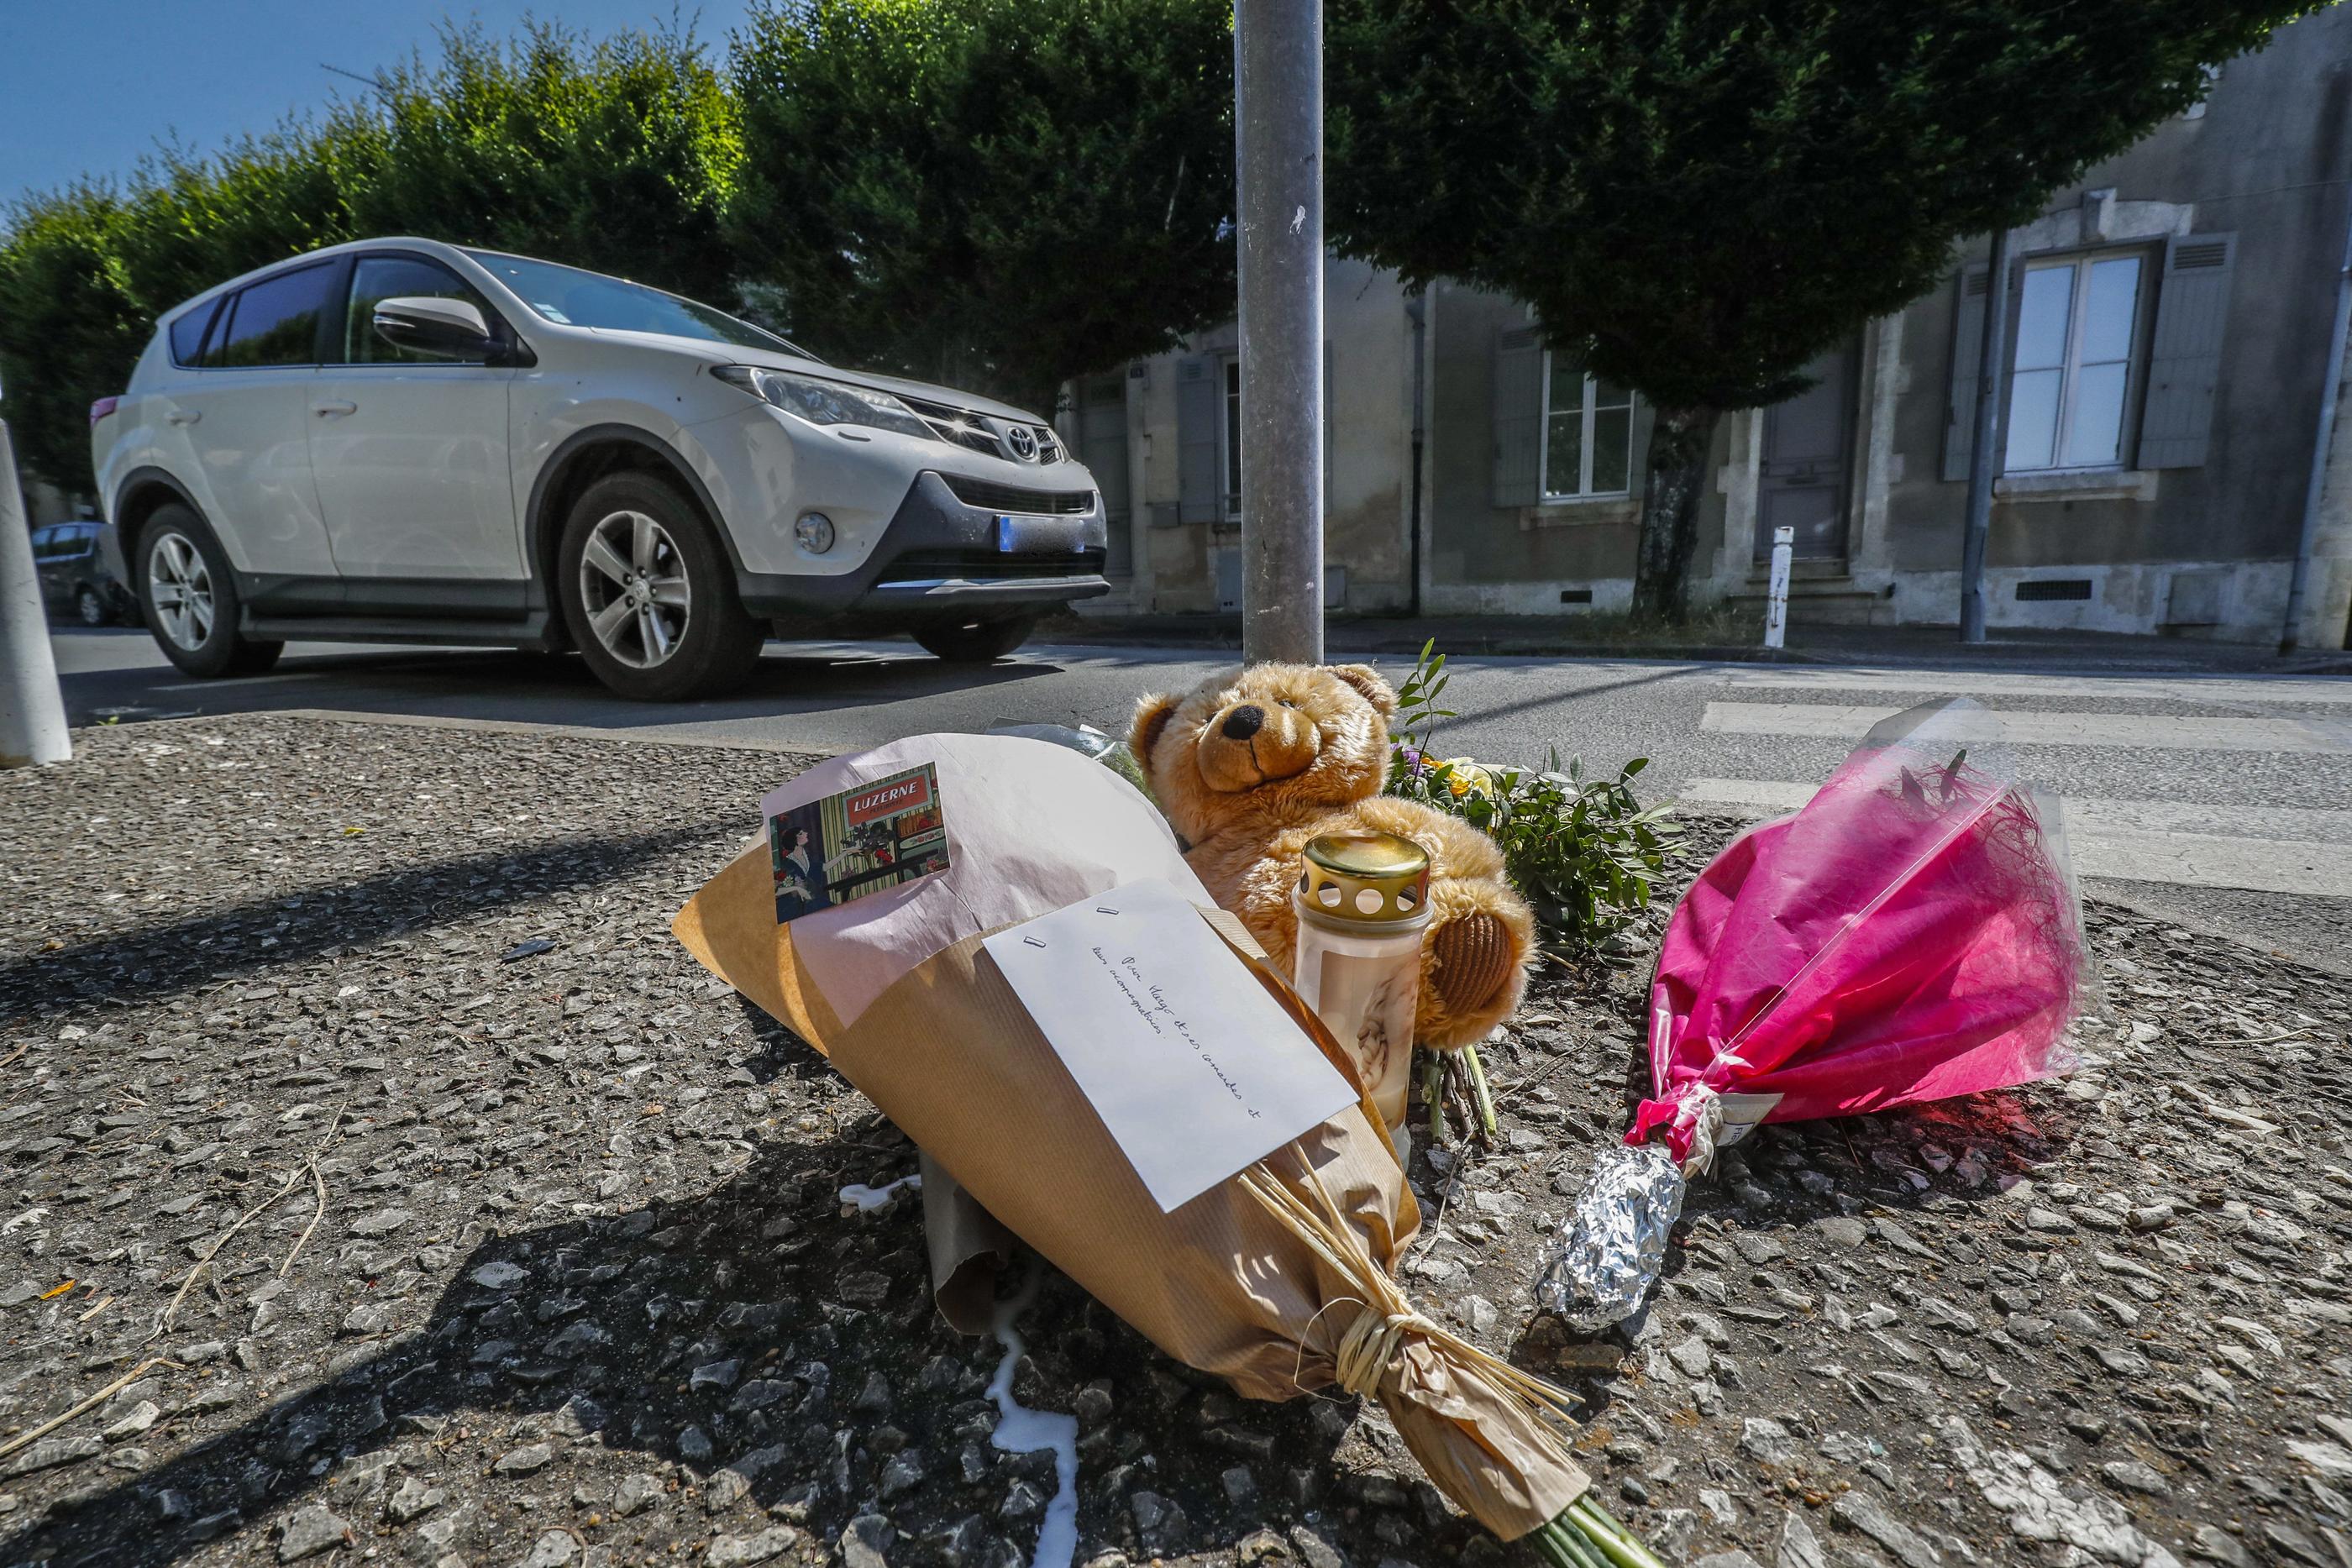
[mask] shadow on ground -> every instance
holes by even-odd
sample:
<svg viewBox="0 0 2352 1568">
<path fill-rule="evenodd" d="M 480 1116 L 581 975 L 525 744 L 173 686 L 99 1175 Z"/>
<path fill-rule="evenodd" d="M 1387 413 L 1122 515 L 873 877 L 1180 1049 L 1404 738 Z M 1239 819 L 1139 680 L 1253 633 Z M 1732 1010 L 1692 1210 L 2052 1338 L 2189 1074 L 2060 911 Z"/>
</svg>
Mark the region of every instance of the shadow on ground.
<svg viewBox="0 0 2352 1568">
<path fill-rule="evenodd" d="M 195 682 L 167 665 L 74 671 L 62 682 L 72 721 L 83 725 L 110 715 L 130 723 L 144 718 L 317 708 L 584 726 L 617 731 L 787 715 L 817 715 L 1020 683 L 1062 673 L 1063 664 L 1034 654 L 988 665 L 946 663 L 901 643 L 881 643 L 871 648 L 782 644 L 771 648 L 739 690 L 724 696 L 679 703 L 637 704 L 616 699 L 575 656 L 470 650 L 372 652 L 305 655 L 287 660 L 266 676 Z"/>
<path fill-rule="evenodd" d="M 935 1315 L 928 1293 L 919 1203 L 844 1218 L 838 1188 L 876 1176 L 877 1150 L 911 1170 L 914 1149 L 873 1116 L 821 1142 L 769 1144 L 739 1176 L 699 1197 L 490 1235 L 471 1225 L 433 1272 L 452 1281 L 435 1300 L 367 1297 L 344 1328 L 392 1319 L 378 1338 L 348 1341 L 325 1380 L 285 1395 L 240 1426 L 141 1472 L 54 1500 L 43 1518 L 0 1539 L 0 1562 L 83 1568 L 163 1568 L 233 1531 L 256 1532 L 312 1503 L 349 1523 L 362 1545 L 397 1535 L 428 1562 L 447 1549 L 520 1555 L 550 1526 L 585 1541 L 698 1542 L 715 1531 L 758 1531 L 762 1510 L 831 1541 L 887 1493 L 893 1458 L 916 1455 L 924 1482 L 879 1505 L 896 1528 L 891 1563 L 1026 1562 L 1039 1501 L 1054 1490 L 1050 1454 L 1012 1457 L 990 1447 L 996 1415 L 983 1390 L 999 1349 L 955 1335 Z M 1264 1507 L 1236 1510 L 1218 1478 L 1255 1458 L 1272 1490 L 1282 1466 L 1321 1479 L 1346 1426 L 1306 1402 L 1244 1406 L 1212 1380 L 1170 1363 L 1061 1276 L 1048 1271 L 1022 1327 L 1033 1346 L 1014 1392 L 1038 1407 L 1068 1411 L 1089 1382 L 1116 1392 L 1117 1420 L 1091 1419 L 1082 1443 L 1082 1522 L 1087 1540 L 1135 1538 L 1129 1492 L 1147 1487 L 1166 1499 L 1185 1546 L 1228 1547 L 1267 1516 Z M 448 1495 L 424 1518 L 395 1526 L 402 1482 L 425 1476 Z M 637 1511 L 614 1519 L 616 1483 L 645 1472 Z M 816 1058 L 786 1042 L 772 1068 L 795 1072 Z M 402 1259 L 378 1260 L 376 1291 L 392 1298 Z M 1465 1527 L 1445 1520 L 1425 1540 L 1463 1545 Z M 228 1286 L 234 1302 L 264 1279 L 258 1271 Z M 430 1528 L 456 1518 L 467 1522 L 437 1541 Z M 574 1484 L 599 1500 L 572 1508 Z"/>
<path fill-rule="evenodd" d="M 117 934 L 0 965 L 0 1024 L 14 1023 L 101 998 L 121 1001 L 152 999 L 233 976 L 293 966 L 333 948 L 352 948 L 509 904 L 541 899 L 639 873 L 649 858 L 735 833 L 737 825 L 703 822 L 646 833 L 574 837 L 522 849 L 485 852 L 233 904 L 195 916 Z"/>
</svg>

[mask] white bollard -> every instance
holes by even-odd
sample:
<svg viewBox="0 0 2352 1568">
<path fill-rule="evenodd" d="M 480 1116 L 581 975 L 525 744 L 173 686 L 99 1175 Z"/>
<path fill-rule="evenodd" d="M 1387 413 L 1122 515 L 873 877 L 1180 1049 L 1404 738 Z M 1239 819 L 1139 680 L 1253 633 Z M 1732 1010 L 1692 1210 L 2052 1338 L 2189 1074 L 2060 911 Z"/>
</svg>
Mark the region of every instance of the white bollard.
<svg viewBox="0 0 2352 1568">
<path fill-rule="evenodd" d="M 1765 648 L 1777 650 L 1783 647 L 1787 619 L 1787 605 L 1793 554 L 1793 527 L 1779 527 L 1774 529 L 1768 591 L 1767 615 L 1763 641 Z"/>
<path fill-rule="evenodd" d="M 5 421 L 0 421 L 0 768 L 71 760 L 71 747 L 10 439 Z"/>
</svg>

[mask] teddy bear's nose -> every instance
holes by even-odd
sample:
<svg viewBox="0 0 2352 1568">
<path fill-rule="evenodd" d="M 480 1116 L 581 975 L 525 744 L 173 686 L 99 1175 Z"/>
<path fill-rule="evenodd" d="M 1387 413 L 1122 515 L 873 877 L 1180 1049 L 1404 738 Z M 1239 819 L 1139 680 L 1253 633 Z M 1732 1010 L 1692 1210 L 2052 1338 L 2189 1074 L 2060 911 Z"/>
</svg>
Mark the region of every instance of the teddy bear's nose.
<svg viewBox="0 0 2352 1568">
<path fill-rule="evenodd" d="M 1244 705 L 1233 709 L 1225 717 L 1221 727 L 1221 733 L 1228 738 L 1238 741 L 1247 741 L 1262 728 L 1265 716 L 1263 708 L 1255 705 Z"/>
</svg>

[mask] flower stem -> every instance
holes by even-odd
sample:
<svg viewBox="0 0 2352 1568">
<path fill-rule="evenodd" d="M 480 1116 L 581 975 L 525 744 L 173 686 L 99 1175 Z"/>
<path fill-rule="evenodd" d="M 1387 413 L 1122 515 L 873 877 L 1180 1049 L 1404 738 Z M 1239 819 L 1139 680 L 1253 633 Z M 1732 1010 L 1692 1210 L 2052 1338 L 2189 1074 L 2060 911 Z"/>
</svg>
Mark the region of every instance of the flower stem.
<svg viewBox="0 0 2352 1568">
<path fill-rule="evenodd" d="M 1477 1113 L 1486 1137 L 1490 1141 L 1497 1135 L 1497 1124 L 1495 1108 L 1476 1044 L 1463 1047 L 1461 1053 L 1466 1063 L 1472 1084 Z"/>
<path fill-rule="evenodd" d="M 1612 1568 L 1608 1562 L 1600 1554 L 1566 1513 L 1540 1528 L 1536 1536 L 1537 1543 L 1547 1558 L 1558 1568 Z"/>
<path fill-rule="evenodd" d="M 1573 1522 L 1608 1562 L 1619 1568 L 1666 1568 L 1661 1561 L 1587 1492 L 1568 1509 L 1560 1520 Z"/>
</svg>

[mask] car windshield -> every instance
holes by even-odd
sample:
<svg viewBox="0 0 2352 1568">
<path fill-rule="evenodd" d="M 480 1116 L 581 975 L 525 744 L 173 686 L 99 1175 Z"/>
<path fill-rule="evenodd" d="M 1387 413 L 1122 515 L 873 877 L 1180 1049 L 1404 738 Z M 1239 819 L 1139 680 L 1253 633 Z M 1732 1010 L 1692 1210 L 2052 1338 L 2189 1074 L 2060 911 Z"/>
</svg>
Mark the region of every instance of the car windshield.
<svg viewBox="0 0 2352 1568">
<path fill-rule="evenodd" d="M 566 266 L 498 253 L 470 250 L 466 253 L 497 277 L 536 313 L 554 324 L 660 334 L 782 352 L 814 361 L 818 358 L 785 339 L 706 305 L 637 284 Z"/>
</svg>

